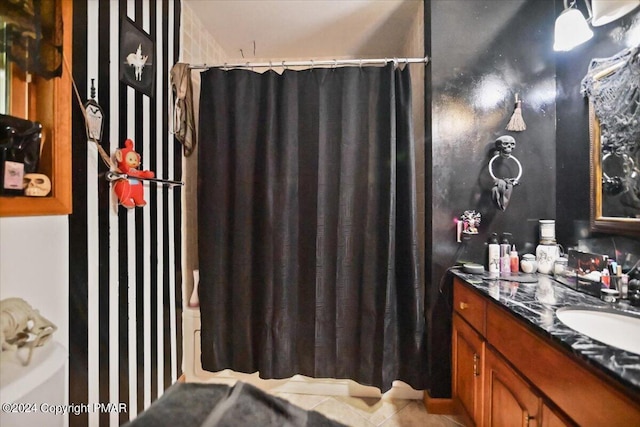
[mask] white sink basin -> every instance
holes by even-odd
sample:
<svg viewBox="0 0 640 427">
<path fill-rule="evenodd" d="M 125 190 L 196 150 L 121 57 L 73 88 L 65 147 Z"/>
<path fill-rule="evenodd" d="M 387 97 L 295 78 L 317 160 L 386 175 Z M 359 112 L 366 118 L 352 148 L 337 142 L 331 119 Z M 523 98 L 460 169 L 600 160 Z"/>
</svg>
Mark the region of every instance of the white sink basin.
<svg viewBox="0 0 640 427">
<path fill-rule="evenodd" d="M 611 309 L 602 308 L 576 307 L 559 308 L 556 312 L 557 317 L 567 326 L 582 334 L 601 342 L 636 354 L 640 354 L 640 317 L 632 314 Z"/>
</svg>

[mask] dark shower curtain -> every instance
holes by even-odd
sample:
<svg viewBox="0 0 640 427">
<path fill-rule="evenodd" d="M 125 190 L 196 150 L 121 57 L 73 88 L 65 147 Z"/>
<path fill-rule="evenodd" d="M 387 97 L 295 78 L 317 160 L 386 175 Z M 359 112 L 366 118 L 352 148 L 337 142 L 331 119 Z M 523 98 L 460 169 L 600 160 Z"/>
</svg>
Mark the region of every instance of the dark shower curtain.
<svg viewBox="0 0 640 427">
<path fill-rule="evenodd" d="M 198 211 L 202 365 L 208 371 L 232 370 L 249 373 L 259 371 L 261 378 L 286 378 L 298 374 L 319 378 L 346 378 L 387 391 L 397 378 L 420 390 L 426 387 L 424 288 L 420 276 L 409 68 L 402 70 L 388 67 L 352 67 L 257 73 L 252 71 L 211 69 L 201 74 Z"/>
</svg>

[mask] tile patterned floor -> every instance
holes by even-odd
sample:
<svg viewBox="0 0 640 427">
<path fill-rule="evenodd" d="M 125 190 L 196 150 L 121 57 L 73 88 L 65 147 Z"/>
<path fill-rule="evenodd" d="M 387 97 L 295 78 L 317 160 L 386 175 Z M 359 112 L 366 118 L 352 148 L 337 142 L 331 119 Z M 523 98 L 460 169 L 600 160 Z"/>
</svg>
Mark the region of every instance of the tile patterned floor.
<svg viewBox="0 0 640 427">
<path fill-rule="evenodd" d="M 352 427 L 412 427 L 416 426 L 451 427 L 458 427 L 463 425 L 453 416 L 428 414 L 422 401 L 387 398 L 365 398 L 341 396 L 328 396 L 285 393 L 279 392 L 274 394 L 304 409 L 317 411 L 330 418 Z"/>
</svg>

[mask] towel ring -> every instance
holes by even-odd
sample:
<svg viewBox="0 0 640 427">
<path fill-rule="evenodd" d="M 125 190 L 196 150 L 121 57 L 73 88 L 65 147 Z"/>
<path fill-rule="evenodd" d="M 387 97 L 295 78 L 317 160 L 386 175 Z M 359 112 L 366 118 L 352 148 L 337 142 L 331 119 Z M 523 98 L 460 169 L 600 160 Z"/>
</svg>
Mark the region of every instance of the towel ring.
<svg viewBox="0 0 640 427">
<path fill-rule="evenodd" d="M 513 159 L 518 166 L 519 170 L 518 174 L 516 178 L 504 178 L 505 181 L 508 180 L 512 181 L 515 186 L 519 181 L 522 175 L 522 165 L 515 156 L 511 155 L 506 156 L 501 156 L 500 154 L 496 154 L 491 159 L 488 166 L 489 172 L 494 181 L 500 180 L 495 175 L 492 169 L 493 163 L 498 157 L 502 157 L 506 159 Z"/>
<path fill-rule="evenodd" d="M 625 177 L 629 177 L 635 172 L 637 171 L 635 164 L 632 157 L 628 155 L 623 153 L 623 154 L 617 156 L 622 158 L 623 164 L 622 166 Z M 613 153 L 609 152 L 602 157 L 601 165 L 602 163 L 602 176 L 603 180 L 611 180 L 612 178 L 608 176 L 605 172 L 604 168 L 604 164 L 605 160 L 609 158 Z M 614 179 L 618 177 L 614 177 Z"/>
</svg>

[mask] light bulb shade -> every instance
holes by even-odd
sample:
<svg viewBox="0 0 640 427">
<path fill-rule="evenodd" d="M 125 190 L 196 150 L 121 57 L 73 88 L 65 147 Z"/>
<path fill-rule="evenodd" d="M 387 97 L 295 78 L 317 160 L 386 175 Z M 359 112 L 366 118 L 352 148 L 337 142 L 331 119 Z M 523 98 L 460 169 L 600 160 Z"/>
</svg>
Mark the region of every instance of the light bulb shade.
<svg viewBox="0 0 640 427">
<path fill-rule="evenodd" d="M 594 26 L 599 26 L 607 24 L 627 14 L 640 5 L 640 0 L 592 0 L 592 4 L 593 18 L 591 24 Z"/>
<path fill-rule="evenodd" d="M 584 16 L 578 9 L 572 8 L 566 8 L 556 20 L 555 24 L 554 43 L 554 51 L 568 51 L 592 38 L 594 34 L 589 27 Z"/>
</svg>

